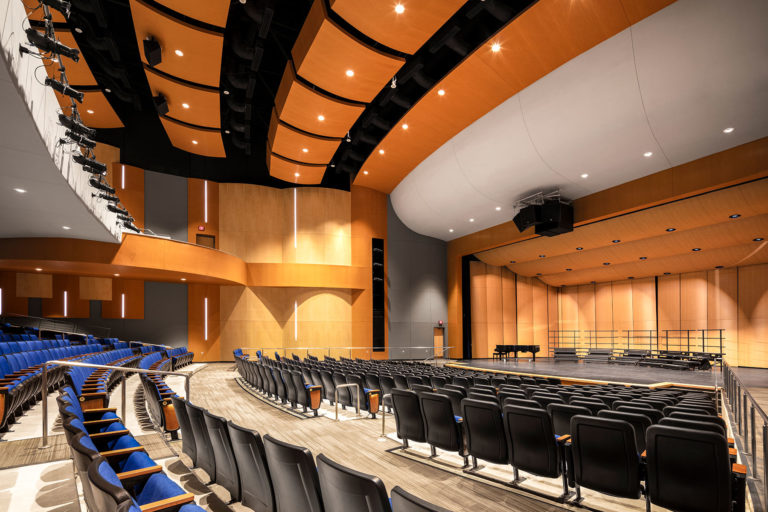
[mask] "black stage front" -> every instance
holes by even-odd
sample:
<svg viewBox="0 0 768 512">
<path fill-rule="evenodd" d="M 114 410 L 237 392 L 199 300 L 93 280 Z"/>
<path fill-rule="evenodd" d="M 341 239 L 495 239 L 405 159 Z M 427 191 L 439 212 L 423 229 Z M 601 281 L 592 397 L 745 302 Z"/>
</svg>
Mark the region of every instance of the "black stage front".
<svg viewBox="0 0 768 512">
<path fill-rule="evenodd" d="M 511 358 L 507 360 L 476 359 L 455 361 L 447 364 L 475 367 L 483 369 L 525 373 L 530 374 L 637 384 L 652 384 L 671 383 L 688 385 L 711 386 L 722 386 L 722 373 L 719 367 L 708 370 L 698 370 L 692 371 L 663 369 L 650 367 L 604 363 L 591 363 L 564 361 L 555 362 L 553 358 L 539 358 L 534 362 L 527 357 L 516 360 Z M 762 373 L 763 379 L 768 380 L 768 370 L 754 370 Z"/>
</svg>

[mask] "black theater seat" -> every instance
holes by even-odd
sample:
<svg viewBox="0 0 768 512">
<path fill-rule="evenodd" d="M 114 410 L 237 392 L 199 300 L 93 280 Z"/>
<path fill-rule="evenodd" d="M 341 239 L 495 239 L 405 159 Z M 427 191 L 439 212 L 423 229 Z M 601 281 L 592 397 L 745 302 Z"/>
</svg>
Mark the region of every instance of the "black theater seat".
<svg viewBox="0 0 768 512">
<path fill-rule="evenodd" d="M 334 405 L 335 395 L 335 385 L 334 380 L 332 374 L 328 371 L 322 370 L 320 374 L 322 381 L 324 397 L 332 405 Z"/>
<path fill-rule="evenodd" d="M 272 512 L 276 510 L 275 501 L 269 469 L 267 463 L 264 446 L 261 437 L 257 432 L 239 426 L 229 421 L 227 425 L 234 455 L 236 460 L 240 478 L 240 484 L 242 492 L 242 504 L 258 512 Z"/>
<path fill-rule="evenodd" d="M 214 455 L 216 468 L 215 483 L 225 488 L 230 494 L 232 502 L 241 501 L 241 495 L 240 478 L 238 472 L 238 468 L 232 448 L 227 427 L 227 419 L 213 415 L 206 410 L 204 413 L 204 418 Z"/>
<path fill-rule="evenodd" d="M 422 442 L 426 442 L 425 430 L 418 396 L 416 392 L 408 390 L 394 389 L 392 393 L 393 406 L 395 415 L 397 435 L 403 440 L 403 448 L 408 448 L 408 441 Z"/>
<path fill-rule="evenodd" d="M 648 409 L 639 407 L 625 406 L 620 406 L 615 411 L 628 413 L 639 414 L 646 416 L 650 419 L 653 424 L 658 423 L 663 417 L 663 413 L 656 409 Z"/>
<path fill-rule="evenodd" d="M 391 508 L 384 483 L 378 477 L 358 472 L 343 466 L 331 460 L 323 454 L 318 454 L 317 459 L 317 469 L 323 502 L 325 510 L 336 512 L 391 512 Z"/>
<path fill-rule="evenodd" d="M 467 436 L 467 449 L 472 458 L 473 469 L 477 469 L 477 459 L 485 460 L 492 463 L 503 464 L 508 463 L 508 456 L 506 438 L 499 404 L 485 401 L 475 400 L 467 398 L 462 401 L 463 418 Z"/>
<path fill-rule="evenodd" d="M 450 512 L 449 510 L 431 504 L 407 492 L 397 485 L 391 492 L 391 499 L 393 512 Z"/>
<path fill-rule="evenodd" d="M 693 413 L 674 411 L 667 417 L 684 419 L 694 421 L 701 421 L 713 423 L 719 425 L 724 429 L 726 429 L 726 425 L 724 419 L 718 416 L 709 415 L 705 414 L 695 414 Z"/>
<path fill-rule="evenodd" d="M 564 404 L 552 403 L 547 406 L 547 411 L 552 420 L 554 432 L 557 435 L 570 435 L 570 421 L 573 416 L 580 415 L 592 415 L 590 410 L 585 407 Z"/>
<path fill-rule="evenodd" d="M 555 394 L 549 393 L 537 392 L 532 394 L 531 399 L 539 403 L 542 408 L 546 409 L 549 404 L 565 404 L 561 397 Z"/>
<path fill-rule="evenodd" d="M 420 393 L 419 398 L 425 431 L 426 442 L 430 444 L 434 456 L 436 447 L 447 451 L 456 452 L 463 456 L 465 461 L 465 466 L 468 465 L 465 445 L 463 440 L 461 423 L 462 419 L 454 414 L 450 398 L 444 395 L 436 393 Z"/>
<path fill-rule="evenodd" d="M 427 385 L 421 384 L 412 384 L 410 389 L 415 392 L 419 393 L 424 392 L 432 392 L 434 391 L 432 387 Z"/>
<path fill-rule="evenodd" d="M 590 409 L 593 415 L 597 415 L 598 412 L 609 408 L 605 403 L 601 401 L 596 399 L 592 400 L 588 399 L 578 399 L 570 401 L 570 405 L 581 406 Z"/>
<path fill-rule="evenodd" d="M 275 496 L 276 505 L 279 512 L 299 511 L 308 512 L 323 512 L 318 475 L 312 455 L 308 449 L 283 442 L 265 434 L 264 438 L 264 447 Z"/>
<path fill-rule="evenodd" d="M 462 413 L 461 406 L 461 402 L 465 396 L 461 393 L 453 389 L 444 388 L 440 388 L 435 391 L 437 393 L 448 397 L 451 403 L 453 414 L 456 416 L 461 417 Z"/>
<path fill-rule="evenodd" d="M 283 383 L 285 390 L 285 394 L 281 396 L 289 403 L 291 408 L 296 407 L 297 397 L 297 393 L 296 388 L 293 381 L 292 375 L 290 371 L 282 368 L 279 372 L 279 376 Z"/>
<path fill-rule="evenodd" d="M 175 396 L 171 398 L 179 423 L 182 435 L 182 452 L 191 458 L 193 467 L 197 467 L 197 460 L 195 439 L 194 434 L 187 410 L 187 401 Z"/>
<path fill-rule="evenodd" d="M 620 411 L 602 410 L 596 415 L 599 417 L 609 418 L 626 421 L 632 425 L 635 433 L 636 448 L 639 452 L 643 452 L 646 446 L 645 435 L 647 430 L 653 423 L 651 419 L 645 414 Z"/>
<path fill-rule="evenodd" d="M 187 412 L 194 436 L 196 449 L 196 458 L 197 466 L 202 469 L 208 474 L 211 483 L 215 482 L 216 478 L 216 464 L 215 457 L 205 421 L 204 414 L 204 409 L 187 402 Z"/>
<path fill-rule="evenodd" d="M 379 375 L 379 382 L 381 387 L 382 399 L 382 405 L 387 406 L 390 412 L 392 411 L 392 400 L 391 396 L 386 395 L 391 395 L 392 389 L 396 388 L 395 387 L 394 378 L 388 375 Z"/>
<path fill-rule="evenodd" d="M 525 407 L 541 408 L 541 404 L 534 400 L 515 398 L 504 398 L 502 405 L 503 406 L 509 405 Z"/>
</svg>

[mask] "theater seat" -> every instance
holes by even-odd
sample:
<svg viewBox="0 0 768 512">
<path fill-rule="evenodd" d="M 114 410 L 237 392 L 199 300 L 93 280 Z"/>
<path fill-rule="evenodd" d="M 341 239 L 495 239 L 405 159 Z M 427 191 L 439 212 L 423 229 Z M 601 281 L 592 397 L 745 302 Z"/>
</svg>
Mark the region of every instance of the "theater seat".
<svg viewBox="0 0 768 512">
<path fill-rule="evenodd" d="M 429 503 L 407 492 L 397 485 L 391 492 L 391 501 L 393 512 L 450 512 L 449 510 Z"/>
<path fill-rule="evenodd" d="M 317 472 L 311 452 L 307 449 L 280 441 L 266 434 L 263 439 L 265 451 L 275 496 L 278 512 L 298 511 L 309 512 L 323 512 L 322 500 Z"/>
<path fill-rule="evenodd" d="M 378 477 L 362 473 L 343 466 L 331 460 L 323 454 L 318 454 L 317 459 L 317 468 L 323 503 L 326 511 L 341 512 L 391 512 L 391 508 L 384 483 Z"/>
<path fill-rule="evenodd" d="M 227 424 L 240 478 L 240 482 L 242 493 L 242 504 L 258 512 L 272 512 L 276 510 L 274 494 L 269 470 L 267 464 L 264 445 L 260 436 L 257 432 L 238 426 L 230 421 Z"/>
<path fill-rule="evenodd" d="M 462 402 L 462 407 L 464 423 L 467 435 L 467 446 L 468 452 L 472 457 L 472 463 L 473 469 L 477 469 L 477 458 L 496 464 L 508 464 L 508 452 L 505 432 L 499 404 L 466 398 Z"/>
<path fill-rule="evenodd" d="M 657 423 L 664 417 L 662 412 L 656 409 L 648 409 L 639 407 L 629 406 L 621 406 L 616 409 L 616 411 L 628 413 L 639 414 L 646 416 L 650 419 L 653 424 Z"/>
<path fill-rule="evenodd" d="M 416 392 L 408 390 L 402 390 L 397 388 L 392 391 L 393 406 L 395 416 L 397 436 L 403 440 L 403 448 L 408 448 L 408 441 L 426 442 L 425 429 L 418 396 Z"/>
<path fill-rule="evenodd" d="M 636 447 L 637 451 L 642 453 L 646 448 L 645 436 L 647 429 L 652 425 L 652 419 L 645 414 L 620 411 L 602 410 L 596 415 L 599 417 L 609 418 L 626 421 L 631 424 L 634 430 L 635 434 Z"/>
<path fill-rule="evenodd" d="M 215 483 L 225 488 L 230 494 L 232 502 L 240 501 L 241 497 L 240 478 L 238 472 L 238 467 L 234 456 L 228 431 L 226 419 L 212 414 L 206 409 L 203 414 L 215 460 Z"/>
<path fill-rule="evenodd" d="M 171 398 L 174 407 L 181 431 L 182 437 L 182 452 L 191 458 L 193 467 L 197 467 L 197 460 L 195 439 L 194 434 L 187 410 L 187 402 L 179 397 L 175 396 Z"/>
<path fill-rule="evenodd" d="M 442 394 L 425 392 L 419 394 L 420 406 L 424 423 L 426 442 L 430 444 L 433 456 L 436 455 L 435 447 L 445 450 L 458 453 L 464 457 L 464 466 L 468 465 L 466 449 L 462 433 L 462 418 L 455 416 L 450 398 Z"/>
<path fill-rule="evenodd" d="M 590 410 L 585 407 L 564 404 L 554 403 L 547 406 L 547 411 L 552 420 L 554 432 L 557 435 L 570 435 L 570 421 L 573 416 L 578 415 L 592 415 Z"/>
<path fill-rule="evenodd" d="M 216 468 L 215 457 L 205 421 L 203 409 L 187 402 L 187 412 L 194 436 L 196 449 L 196 458 L 197 466 L 205 471 L 208 475 L 211 483 L 216 482 Z"/>
</svg>

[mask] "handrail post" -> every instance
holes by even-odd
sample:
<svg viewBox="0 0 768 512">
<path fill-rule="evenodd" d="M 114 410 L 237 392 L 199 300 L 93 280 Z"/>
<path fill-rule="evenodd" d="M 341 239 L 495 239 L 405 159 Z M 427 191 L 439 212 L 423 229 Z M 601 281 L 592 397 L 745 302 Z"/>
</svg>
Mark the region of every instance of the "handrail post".
<svg viewBox="0 0 768 512">
<path fill-rule="evenodd" d="M 756 439 L 755 420 L 755 413 L 754 404 L 750 404 L 750 412 L 751 432 L 752 436 L 751 441 L 752 469 L 753 476 L 756 473 L 757 449 Z M 747 441 L 745 438 L 745 442 Z"/>
<path fill-rule="evenodd" d="M 385 432 L 385 425 L 386 407 L 384 404 L 386 397 L 390 397 L 391 399 L 391 393 L 385 395 L 381 397 L 381 402 L 382 410 L 381 408 L 382 422 L 382 432 L 380 437 L 386 437 Z"/>
<path fill-rule="evenodd" d="M 334 393 L 335 403 L 335 421 L 339 421 L 338 418 L 338 391 L 340 388 L 355 387 L 356 391 L 357 399 L 357 404 L 356 413 L 358 417 L 360 414 L 360 392 L 359 387 L 357 383 L 347 383 L 335 387 Z"/>
<path fill-rule="evenodd" d="M 48 364 L 47 362 L 43 364 L 42 381 L 42 401 L 43 405 L 42 418 L 42 444 L 40 448 L 48 448 L 48 427 L 47 429 L 48 413 L 47 386 L 48 380 Z"/>
</svg>

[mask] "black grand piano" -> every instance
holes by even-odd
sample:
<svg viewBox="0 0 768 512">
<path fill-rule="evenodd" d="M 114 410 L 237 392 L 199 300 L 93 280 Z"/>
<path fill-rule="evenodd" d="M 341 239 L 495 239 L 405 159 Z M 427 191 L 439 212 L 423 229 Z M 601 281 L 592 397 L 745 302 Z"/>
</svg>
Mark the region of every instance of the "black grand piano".
<svg viewBox="0 0 768 512">
<path fill-rule="evenodd" d="M 529 352 L 533 355 L 533 359 L 535 362 L 536 355 L 540 350 L 540 345 L 496 345 L 493 355 L 494 360 L 497 356 L 500 360 L 503 356 L 506 359 L 511 352 L 516 360 L 518 357 L 518 352 Z"/>
</svg>

